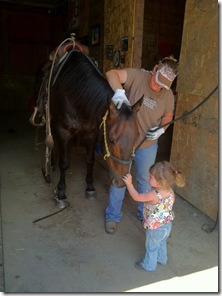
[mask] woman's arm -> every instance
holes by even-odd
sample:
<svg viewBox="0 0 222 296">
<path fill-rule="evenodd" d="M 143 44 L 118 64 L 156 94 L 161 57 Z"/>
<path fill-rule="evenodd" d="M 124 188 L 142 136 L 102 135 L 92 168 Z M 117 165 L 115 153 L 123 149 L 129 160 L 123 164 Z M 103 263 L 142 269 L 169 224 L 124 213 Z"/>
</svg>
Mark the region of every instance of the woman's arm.
<svg viewBox="0 0 222 296">
<path fill-rule="evenodd" d="M 161 125 L 167 124 L 167 123 L 172 121 L 173 117 L 173 113 L 167 113 L 169 114 L 164 114 L 162 117 L 160 125 L 163 126 Z M 163 127 L 165 131 L 169 126 L 170 125 Z"/>
<path fill-rule="evenodd" d="M 114 70 L 107 71 L 105 75 L 107 80 L 109 83 L 112 89 L 115 91 L 118 89 L 123 89 L 122 84 L 124 84 L 126 82 L 127 76 L 127 71 L 125 69 L 117 70 L 114 69 Z"/>
</svg>

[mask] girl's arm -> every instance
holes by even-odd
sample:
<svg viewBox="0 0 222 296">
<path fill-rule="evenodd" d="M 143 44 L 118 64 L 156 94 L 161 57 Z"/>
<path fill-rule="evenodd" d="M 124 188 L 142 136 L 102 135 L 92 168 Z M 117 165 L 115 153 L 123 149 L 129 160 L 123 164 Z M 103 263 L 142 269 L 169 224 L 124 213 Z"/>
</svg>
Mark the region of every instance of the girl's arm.
<svg viewBox="0 0 222 296">
<path fill-rule="evenodd" d="M 154 191 L 143 193 L 138 193 L 134 187 L 132 183 L 132 178 L 131 174 L 128 174 L 123 177 L 124 184 L 125 183 L 129 193 L 134 200 L 140 202 L 146 202 L 157 201 L 157 196 L 155 192 Z"/>
</svg>

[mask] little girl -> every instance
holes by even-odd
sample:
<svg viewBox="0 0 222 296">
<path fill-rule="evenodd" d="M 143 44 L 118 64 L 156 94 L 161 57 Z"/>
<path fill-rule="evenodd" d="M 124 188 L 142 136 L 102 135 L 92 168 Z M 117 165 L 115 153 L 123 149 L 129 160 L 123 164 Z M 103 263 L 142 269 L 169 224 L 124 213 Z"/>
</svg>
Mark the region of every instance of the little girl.
<svg viewBox="0 0 222 296">
<path fill-rule="evenodd" d="M 172 225 L 172 221 L 174 218 L 174 214 L 172 210 L 175 199 L 174 193 L 171 187 L 174 184 L 182 188 L 185 184 L 182 172 L 175 170 L 169 162 L 165 161 L 161 161 L 156 163 L 150 167 L 150 174 L 148 180 L 149 183 L 153 189 L 152 191 L 144 193 L 138 193 L 135 189 L 132 183 L 132 178 L 131 174 L 124 175 L 123 179 L 131 196 L 135 201 L 144 202 L 143 211 L 144 220 L 143 221 L 143 226 L 146 230 L 146 240 L 145 244 L 146 250 L 145 256 L 143 260 L 135 263 L 135 267 L 140 270 L 153 271 L 157 268 L 157 263 L 164 265 L 167 263 L 167 245 L 166 243 L 171 231 Z"/>
</svg>

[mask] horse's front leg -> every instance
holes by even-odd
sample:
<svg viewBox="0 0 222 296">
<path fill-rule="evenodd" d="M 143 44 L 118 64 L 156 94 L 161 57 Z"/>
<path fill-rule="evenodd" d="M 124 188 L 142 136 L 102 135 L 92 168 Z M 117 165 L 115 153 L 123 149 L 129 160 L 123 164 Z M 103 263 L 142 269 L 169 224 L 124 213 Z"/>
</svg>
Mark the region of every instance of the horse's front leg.
<svg viewBox="0 0 222 296">
<path fill-rule="evenodd" d="M 59 181 L 57 185 L 57 193 L 56 198 L 55 198 L 57 203 L 60 208 L 67 206 L 67 199 L 65 194 L 66 186 L 65 177 L 66 177 L 65 173 L 68 168 L 69 168 L 70 162 L 68 155 L 68 142 L 63 139 L 59 141 L 59 161 L 60 177 Z"/>
<path fill-rule="evenodd" d="M 86 191 L 86 197 L 90 199 L 91 199 L 95 198 L 96 194 L 96 191 L 93 184 L 93 171 L 95 159 L 95 154 L 96 140 L 91 138 L 92 139 L 88 139 L 86 143 L 86 160 L 87 170 L 86 179 L 87 187 L 85 193 Z"/>
</svg>

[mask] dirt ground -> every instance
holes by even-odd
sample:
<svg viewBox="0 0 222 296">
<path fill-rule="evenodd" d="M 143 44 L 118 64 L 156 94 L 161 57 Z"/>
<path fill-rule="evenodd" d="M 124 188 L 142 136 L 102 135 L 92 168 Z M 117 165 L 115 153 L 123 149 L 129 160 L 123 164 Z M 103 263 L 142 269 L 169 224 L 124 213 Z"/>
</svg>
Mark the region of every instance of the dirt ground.
<svg viewBox="0 0 222 296">
<path fill-rule="evenodd" d="M 35 133 L 35 128 L 30 125 L 28 120 L 30 115 L 28 112 L 6 112 L 1 115 L 0 136 L 1 189 L 0 194 L 1 199 L 0 290 L 7 293 L 51 293 L 132 292 L 219 292 L 218 269 L 218 226 L 212 233 L 207 233 L 201 229 L 203 225 L 213 225 L 213 221 L 177 195 L 174 209 L 176 217 L 174 221 L 171 235 L 168 241 L 168 264 L 164 266 L 158 266 L 155 272 L 147 272 L 139 271 L 134 267 L 134 263 L 144 256 L 145 248 L 145 234 L 140 222 L 136 218 L 136 204 L 127 193 L 123 206 L 123 218 L 115 235 L 108 235 L 104 229 L 104 212 L 108 200 L 109 180 L 105 163 L 99 154 L 95 165 L 95 184 L 97 191 L 97 197 L 93 200 L 85 199 L 85 169 L 84 152 L 82 148 L 72 148 L 71 166 L 67 173 L 67 195 L 70 207 L 55 215 L 36 223 L 32 221 L 59 210 L 55 207 L 53 196 L 54 186 L 47 185 L 42 176 L 38 156 L 34 149 Z M 58 170 L 54 174 L 54 181 L 58 181 Z"/>
</svg>

